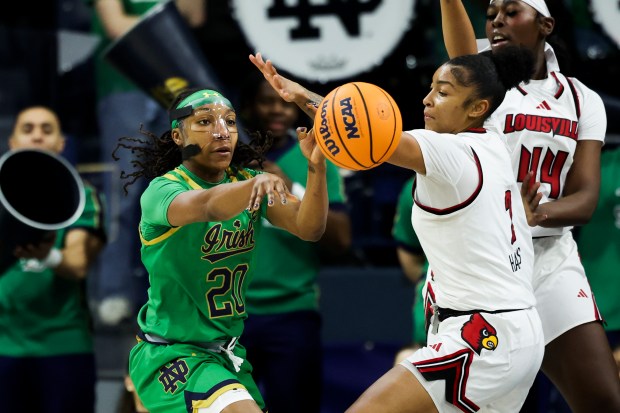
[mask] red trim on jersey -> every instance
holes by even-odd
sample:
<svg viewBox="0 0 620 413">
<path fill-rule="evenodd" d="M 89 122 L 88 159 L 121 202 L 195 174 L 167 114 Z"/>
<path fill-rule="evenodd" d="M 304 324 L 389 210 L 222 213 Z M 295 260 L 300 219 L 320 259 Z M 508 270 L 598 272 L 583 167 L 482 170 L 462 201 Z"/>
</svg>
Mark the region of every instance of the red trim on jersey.
<svg viewBox="0 0 620 413">
<path fill-rule="evenodd" d="M 447 402 L 452 404 L 463 412 L 476 412 L 481 408 L 465 396 L 470 367 L 473 360 L 474 354 L 472 350 L 467 348 L 448 355 L 432 359 L 418 361 L 412 363 L 427 381 L 444 380 L 445 384 L 445 398 Z"/>
<path fill-rule="evenodd" d="M 590 287 L 590 294 L 593 305 L 594 313 L 595 320 L 600 321 L 604 324 L 606 324 L 606 322 L 600 311 L 596 302 L 594 294 L 588 280 L 588 284 Z"/>
<path fill-rule="evenodd" d="M 486 133 L 487 131 L 485 128 L 481 127 L 477 128 L 471 128 L 464 131 L 470 133 L 475 133 L 479 134 Z"/>
<path fill-rule="evenodd" d="M 517 85 L 516 88 L 522 95 L 526 96 L 528 93 L 521 85 Z"/>
<path fill-rule="evenodd" d="M 557 99 L 563 94 L 564 90 L 564 86 L 560 81 L 555 73 L 556 72 L 550 72 L 550 73 L 554 78 L 558 87 L 558 90 L 557 90 L 555 95 L 553 96 Z"/>
<path fill-rule="evenodd" d="M 437 215 L 446 215 L 454 212 L 464 208 L 473 202 L 480 192 L 482 188 L 483 184 L 483 174 L 481 164 L 479 159 L 475 151 L 471 148 L 478 171 L 479 183 L 477 187 L 469 198 L 462 202 L 456 205 L 443 209 L 430 207 L 418 202 L 415 198 L 416 181 L 414 181 L 412 191 L 413 196 L 415 204 L 420 208 L 427 212 Z"/>
<path fill-rule="evenodd" d="M 581 114 L 580 104 L 577 92 L 573 83 L 570 78 L 566 77 L 565 77 L 569 85 L 573 98 L 575 105 L 577 118 L 579 119 Z"/>
</svg>

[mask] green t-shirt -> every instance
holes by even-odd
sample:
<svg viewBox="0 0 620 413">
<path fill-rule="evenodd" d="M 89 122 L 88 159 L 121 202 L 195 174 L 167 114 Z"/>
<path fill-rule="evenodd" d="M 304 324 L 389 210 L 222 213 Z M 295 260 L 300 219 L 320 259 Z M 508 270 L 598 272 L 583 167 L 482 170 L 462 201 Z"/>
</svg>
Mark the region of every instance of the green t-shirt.
<svg viewBox="0 0 620 413">
<path fill-rule="evenodd" d="M 95 75 L 97 98 L 100 99 L 112 93 L 140 90 L 138 86 L 115 68 L 104 58 L 103 53 L 106 48 L 112 43 L 112 40 L 106 35 L 98 15 L 94 8 L 94 2 L 97 0 L 83 0 L 93 8 L 91 32 L 100 38 L 100 41 L 95 52 L 94 62 L 95 64 Z M 121 0 L 125 12 L 130 15 L 142 16 L 151 8 L 165 0 Z"/>
<path fill-rule="evenodd" d="M 590 221 L 579 230 L 578 244 L 581 260 L 593 291 L 600 311 L 607 323 L 606 330 L 620 330 L 620 182 L 620 146 L 614 149 L 604 150 L 601 155 L 601 185 L 598 205 Z"/>
<path fill-rule="evenodd" d="M 85 282 L 66 279 L 54 274 L 53 270 L 47 268 L 41 272 L 33 272 L 24 267 L 24 260 L 19 260 L 0 276 L 0 355 L 14 357 L 33 357 L 88 353 L 93 351 L 91 323 L 86 294 Z M 77 221 L 67 228 L 57 231 L 55 248 L 64 248 L 66 233 L 72 229 L 83 228 L 91 231 L 105 240 L 101 204 L 96 191 L 92 186 L 85 182 L 84 186 L 86 199 L 84 211 Z"/>
<path fill-rule="evenodd" d="M 420 243 L 411 223 L 411 216 L 413 205 L 412 189 L 415 177 L 413 177 L 406 181 L 399 196 L 392 231 L 392 235 L 396 241 L 397 245 L 413 253 L 419 254 L 423 252 Z M 424 310 L 422 291 L 425 282 L 425 278 L 423 275 L 416 285 L 416 295 L 414 299 L 413 312 L 413 343 L 426 343 L 426 336 Z M 425 261 L 422 271 L 422 275 L 426 274 L 429 262 Z"/>
<path fill-rule="evenodd" d="M 263 219 L 263 227 L 257 247 L 256 268 L 251 285 L 247 293 L 247 306 L 250 314 L 270 314 L 318 309 L 318 288 L 316 280 L 320 267 L 319 247 L 317 243 L 305 241 L 282 229 L 273 226 Z M 296 141 L 291 141 L 291 146 L 276 160 L 277 164 L 293 182 L 305 188 L 307 177 L 307 161 Z M 345 198 L 343 181 L 336 166 L 327 161 L 327 185 L 330 208 L 344 207 Z"/>
<path fill-rule="evenodd" d="M 173 228 L 167 221 L 167 210 L 173 199 L 181 193 L 195 189 L 209 189 L 218 185 L 253 178 L 258 172 L 247 169 L 229 169 L 224 179 L 217 183 L 209 183 L 196 176 L 183 166 L 153 180 L 141 197 L 142 216 L 140 226 L 142 261 L 149 274 L 148 302 L 140 309 L 138 323 L 143 332 L 160 336 L 171 342 L 202 343 L 225 340 L 241 335 L 246 314 L 245 295 L 251 277 L 256 243 L 262 225 L 260 218 L 266 213 L 264 201 L 261 210 L 251 212 L 245 210 L 235 217 L 224 222 L 199 222 Z"/>
</svg>

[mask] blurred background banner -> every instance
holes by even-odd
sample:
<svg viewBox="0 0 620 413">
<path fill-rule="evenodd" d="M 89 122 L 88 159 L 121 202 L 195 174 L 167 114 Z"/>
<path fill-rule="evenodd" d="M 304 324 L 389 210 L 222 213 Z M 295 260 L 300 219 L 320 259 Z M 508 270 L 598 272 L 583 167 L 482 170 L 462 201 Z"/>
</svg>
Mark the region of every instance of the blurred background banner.
<svg viewBox="0 0 620 413">
<path fill-rule="evenodd" d="M 617 46 L 620 46 L 620 2 L 609 0 L 591 0 L 590 8 L 594 18 L 594 20 L 598 22 L 609 37 L 614 40 Z"/>
<path fill-rule="evenodd" d="M 348 78 L 381 65 L 385 58 L 390 55 L 412 24 L 416 0 L 357 0 L 344 2 L 340 0 L 298 0 L 294 1 L 276 0 L 232 0 L 233 12 L 248 42 L 254 49 L 273 61 L 277 67 L 303 79 L 324 83 L 329 81 Z"/>
<path fill-rule="evenodd" d="M 132 29 L 109 46 L 105 53 L 105 58 L 158 102 L 166 109 L 183 89 L 194 87 L 205 87 L 225 91 L 215 75 L 194 35 L 173 1 L 166 1 L 150 9 Z"/>
</svg>

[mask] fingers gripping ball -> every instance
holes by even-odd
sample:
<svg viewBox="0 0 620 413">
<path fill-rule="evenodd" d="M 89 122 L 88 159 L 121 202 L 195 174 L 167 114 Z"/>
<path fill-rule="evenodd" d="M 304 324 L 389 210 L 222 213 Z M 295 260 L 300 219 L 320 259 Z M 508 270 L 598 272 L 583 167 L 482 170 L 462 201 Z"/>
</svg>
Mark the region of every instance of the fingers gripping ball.
<svg viewBox="0 0 620 413">
<path fill-rule="evenodd" d="M 384 90 L 373 84 L 361 82 L 351 82 L 340 86 L 331 91 L 321 102 L 314 120 L 314 127 L 318 144 L 325 156 L 337 166 L 351 170 L 366 170 L 377 166 L 387 160 L 397 147 L 402 133 L 402 121 L 400 111 L 392 97 Z"/>
</svg>

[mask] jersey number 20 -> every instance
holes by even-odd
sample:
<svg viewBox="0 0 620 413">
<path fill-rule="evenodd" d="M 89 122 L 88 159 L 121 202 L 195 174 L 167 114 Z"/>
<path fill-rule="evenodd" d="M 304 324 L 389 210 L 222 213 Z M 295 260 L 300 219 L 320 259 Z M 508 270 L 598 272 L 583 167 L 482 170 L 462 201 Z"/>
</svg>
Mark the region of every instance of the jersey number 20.
<svg viewBox="0 0 620 413">
<path fill-rule="evenodd" d="M 237 315 L 245 313 L 245 306 L 242 294 L 242 288 L 245 277 L 248 270 L 248 265 L 242 264 L 237 266 L 234 270 L 224 267 L 217 268 L 211 271 L 207 276 L 207 281 L 210 282 L 217 280 L 221 280 L 221 284 L 208 290 L 206 295 L 210 316 L 213 318 L 231 316 L 236 313 Z"/>
</svg>

